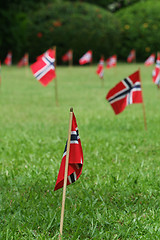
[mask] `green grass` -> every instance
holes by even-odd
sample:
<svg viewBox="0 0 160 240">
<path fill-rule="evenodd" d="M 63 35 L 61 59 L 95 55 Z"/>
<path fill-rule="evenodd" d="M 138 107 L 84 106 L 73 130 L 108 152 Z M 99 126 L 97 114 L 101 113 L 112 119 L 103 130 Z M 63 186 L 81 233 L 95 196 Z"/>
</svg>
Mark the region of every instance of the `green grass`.
<svg viewBox="0 0 160 240">
<path fill-rule="evenodd" d="M 73 184 L 67 187 L 63 239 L 92 239 L 96 240 L 103 239 L 145 239 L 160 239 L 160 114 L 159 102 L 160 98 L 160 93 L 152 82 L 151 77 L 152 67 L 146 67 L 141 64 L 118 64 L 117 68 L 105 70 L 105 82 L 103 88 L 95 72 L 97 67 L 58 67 L 57 72 L 59 103 L 59 108 L 55 103 L 54 80 L 45 88 L 34 79 L 30 71 L 26 72 L 24 68 L 10 67 L 2 66 L 2 83 L 0 91 L 0 226 L 0 239 L 4 240 L 19 239 L 58 239 L 60 221 L 62 194 L 62 189 L 55 192 L 53 191 L 57 177 L 68 133 L 69 109 L 73 107 L 77 121 L 84 155 L 84 165 L 81 177 Z M 127 107 L 124 112 L 116 116 L 105 98 L 107 91 L 120 81 L 141 67 L 141 76 L 143 84 L 143 91 L 147 120 L 147 131 L 144 130 L 142 104 L 135 104 Z"/>
</svg>

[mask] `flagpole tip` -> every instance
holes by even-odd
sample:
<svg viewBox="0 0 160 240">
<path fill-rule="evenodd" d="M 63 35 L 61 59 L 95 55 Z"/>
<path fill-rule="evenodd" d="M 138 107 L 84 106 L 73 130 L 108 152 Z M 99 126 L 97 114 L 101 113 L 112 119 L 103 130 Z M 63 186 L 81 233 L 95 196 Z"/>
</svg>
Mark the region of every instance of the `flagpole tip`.
<svg viewBox="0 0 160 240">
<path fill-rule="evenodd" d="M 70 110 L 70 112 L 73 112 L 73 107 L 71 107 Z"/>
</svg>

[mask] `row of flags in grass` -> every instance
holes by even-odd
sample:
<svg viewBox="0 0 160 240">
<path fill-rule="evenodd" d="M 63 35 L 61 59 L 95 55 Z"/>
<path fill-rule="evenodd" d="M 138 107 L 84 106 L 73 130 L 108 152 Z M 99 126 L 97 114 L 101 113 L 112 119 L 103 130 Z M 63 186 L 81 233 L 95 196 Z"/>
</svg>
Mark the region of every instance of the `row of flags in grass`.
<svg viewBox="0 0 160 240">
<path fill-rule="evenodd" d="M 55 51 L 51 49 L 50 49 L 41 55 L 37 57 L 37 61 L 33 64 L 31 66 L 32 71 L 35 77 L 40 81 L 42 85 L 46 86 L 52 79 L 56 77 L 55 69 L 54 65 L 55 59 Z M 117 57 L 118 56 L 114 55 L 110 57 L 105 61 L 103 56 L 101 58 L 98 64 L 96 72 L 102 80 L 104 76 L 104 64 L 106 61 L 106 68 L 116 67 L 117 63 Z M 157 85 L 158 89 L 160 86 L 160 57 L 158 54 L 156 62 L 156 66 L 152 73 L 152 78 L 153 82 Z M 93 62 L 92 61 L 92 52 L 93 51 L 89 50 L 79 59 L 79 64 L 82 65 Z M 27 66 L 29 63 L 29 58 L 27 53 L 25 53 L 23 57 L 20 60 L 17 65 L 19 67 L 23 66 Z M 63 61 L 72 61 L 73 55 L 73 51 L 69 49 L 62 57 Z M 148 66 L 152 65 L 155 61 L 155 54 L 151 54 L 146 60 L 144 64 Z M 4 61 L 5 64 L 9 66 L 12 64 L 12 52 L 9 51 Z M 128 56 L 127 61 L 127 62 L 131 62 L 135 60 L 136 56 L 136 52 L 133 48 Z"/>
<path fill-rule="evenodd" d="M 29 65 L 29 60 L 28 53 L 25 53 L 24 55 L 19 61 L 17 65 L 18 67 L 27 66 Z M 9 51 L 4 61 L 4 64 L 8 66 L 12 65 L 12 53 L 13 52 Z"/>
<path fill-rule="evenodd" d="M 89 63 L 91 63 L 93 58 L 92 50 L 88 50 L 79 60 L 79 64 L 82 65 Z M 106 64 L 107 68 L 109 68 L 115 66 L 116 66 L 117 60 L 117 55 L 113 55 L 106 60 Z M 72 63 L 73 59 L 73 52 L 70 48 L 62 57 L 62 61 L 65 62 L 69 61 L 68 62 Z M 19 67 L 28 65 L 29 62 L 28 53 L 25 53 L 23 57 L 20 60 L 17 65 L 19 66 Z M 136 51 L 133 49 L 132 49 L 127 58 L 127 62 L 130 63 L 136 60 Z M 151 54 L 146 60 L 144 63 L 147 67 L 148 66 L 152 65 L 155 61 L 155 54 Z M 4 61 L 4 64 L 9 66 L 12 65 L 12 53 L 13 52 L 9 51 Z"/>
</svg>

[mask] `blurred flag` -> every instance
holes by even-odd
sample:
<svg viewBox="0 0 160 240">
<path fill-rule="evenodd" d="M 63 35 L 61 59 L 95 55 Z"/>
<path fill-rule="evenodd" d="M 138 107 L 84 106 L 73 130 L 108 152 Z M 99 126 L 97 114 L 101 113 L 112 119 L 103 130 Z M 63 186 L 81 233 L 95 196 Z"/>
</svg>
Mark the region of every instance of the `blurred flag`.
<svg viewBox="0 0 160 240">
<path fill-rule="evenodd" d="M 62 61 L 65 62 L 72 60 L 73 57 L 72 50 L 69 50 L 69 51 L 65 53 L 62 57 Z"/>
<path fill-rule="evenodd" d="M 4 61 L 4 64 L 10 66 L 12 63 L 12 53 L 13 52 L 9 51 Z"/>
<path fill-rule="evenodd" d="M 72 124 L 71 133 L 70 149 L 69 156 L 68 174 L 67 181 L 67 185 L 68 185 L 76 181 L 80 176 L 82 172 L 83 162 L 83 153 L 77 125 L 76 120 L 74 113 L 73 114 Z M 64 182 L 65 164 L 66 160 L 67 142 L 65 148 L 63 155 L 61 164 L 55 187 L 54 191 L 55 191 L 63 187 Z"/>
<path fill-rule="evenodd" d="M 106 67 L 108 68 L 115 67 L 117 63 L 117 57 L 118 56 L 114 55 L 110 57 L 106 60 Z"/>
<path fill-rule="evenodd" d="M 142 97 L 142 93 L 140 79 L 140 73 L 141 72 L 137 71 L 134 73 L 120 82 L 113 88 L 109 91 L 106 97 L 106 98 L 111 105 L 116 115 L 120 113 L 124 110 L 127 105 L 137 103 L 142 103 L 143 101 Z"/>
<path fill-rule="evenodd" d="M 48 85 L 48 84 L 52 79 L 56 77 L 55 68 L 55 50 L 49 49 L 41 58 L 39 57 L 35 63 L 34 63 L 30 66 L 33 73 L 33 74 L 38 81 L 44 86 Z"/>
<path fill-rule="evenodd" d="M 98 74 L 101 79 L 103 79 L 104 73 L 104 59 L 102 56 L 97 67 L 96 73 Z"/>
<path fill-rule="evenodd" d="M 160 85 L 160 55 L 158 52 L 157 61 L 156 59 L 156 64 L 155 68 L 152 73 L 152 81 L 156 84 L 159 89 Z"/>
<path fill-rule="evenodd" d="M 134 59 L 135 61 L 136 55 L 136 53 L 134 49 L 132 49 L 128 56 L 127 61 L 129 63 L 131 63 Z"/>
<path fill-rule="evenodd" d="M 147 66 L 149 66 L 153 64 L 154 64 L 155 60 L 155 54 L 151 54 L 146 60 L 144 64 Z"/>
<path fill-rule="evenodd" d="M 81 65 L 85 65 L 84 64 L 92 62 L 92 51 L 90 50 L 82 56 L 79 60 L 79 64 Z"/>
<path fill-rule="evenodd" d="M 17 65 L 18 67 L 27 66 L 28 64 L 28 54 L 26 53 L 21 59 L 18 63 Z"/>
</svg>

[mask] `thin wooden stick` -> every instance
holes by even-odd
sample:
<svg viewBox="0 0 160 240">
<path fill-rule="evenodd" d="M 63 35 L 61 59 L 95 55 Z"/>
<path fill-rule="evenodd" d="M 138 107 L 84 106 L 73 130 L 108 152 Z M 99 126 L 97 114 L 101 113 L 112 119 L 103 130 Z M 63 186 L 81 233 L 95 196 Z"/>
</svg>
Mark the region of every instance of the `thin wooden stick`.
<svg viewBox="0 0 160 240">
<path fill-rule="evenodd" d="M 28 75 L 29 71 L 28 73 L 29 60 L 29 54 L 27 53 L 25 54 L 27 58 L 26 57 L 27 64 L 25 66 L 25 71 L 27 77 Z"/>
<path fill-rule="evenodd" d="M 58 96 L 57 83 L 57 78 L 56 76 L 54 82 L 55 80 L 55 95 L 56 105 L 58 106 L 59 105 L 58 102 Z M 55 50 L 55 71 L 56 69 L 56 45 L 55 47 L 54 45 L 53 50 Z"/>
<path fill-rule="evenodd" d="M 64 181 L 63 190 L 62 205 L 61 214 L 60 227 L 60 231 L 59 240 L 63 239 L 62 238 L 63 227 L 64 215 L 65 202 L 66 194 L 67 178 L 68 172 L 69 158 L 70 146 L 71 132 L 72 124 L 73 112 L 73 108 L 70 108 L 70 117 L 69 122 L 68 137 L 67 146 L 66 159 L 65 168 Z"/>
<path fill-rule="evenodd" d="M 71 59 L 69 61 L 69 66 L 72 66 L 73 64 L 73 50 L 71 48 L 70 52 L 71 50 L 71 55 L 72 55 Z"/>
<path fill-rule="evenodd" d="M 101 79 L 102 87 L 104 87 L 104 78 L 102 77 Z"/>
<path fill-rule="evenodd" d="M 147 124 L 145 111 L 145 107 L 143 97 L 143 92 L 142 85 L 141 76 L 140 79 L 141 84 L 142 98 L 142 105 L 143 111 L 144 125 L 146 131 L 147 129 Z M 140 73 L 140 67 L 139 69 L 139 75 Z"/>
</svg>

